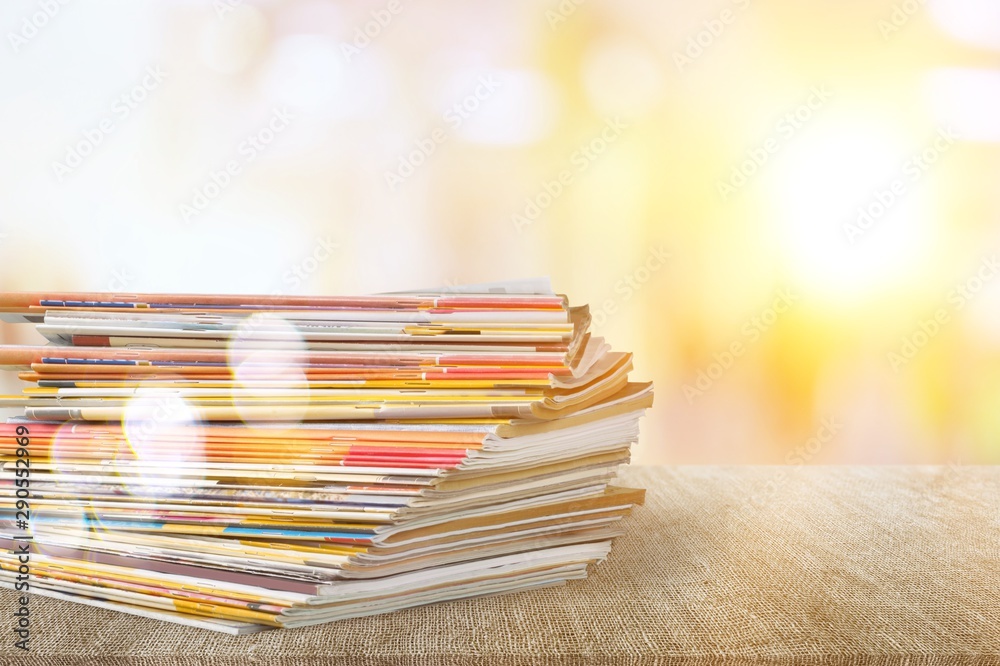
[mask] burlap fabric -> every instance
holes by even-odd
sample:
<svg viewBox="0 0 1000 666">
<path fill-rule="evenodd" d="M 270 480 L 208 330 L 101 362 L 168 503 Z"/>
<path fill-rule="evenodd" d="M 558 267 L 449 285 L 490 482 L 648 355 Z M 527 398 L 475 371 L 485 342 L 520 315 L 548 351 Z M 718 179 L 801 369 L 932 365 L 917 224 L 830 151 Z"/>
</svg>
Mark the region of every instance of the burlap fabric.
<svg viewBox="0 0 1000 666">
<path fill-rule="evenodd" d="M 622 473 L 622 482 L 648 488 L 647 503 L 629 519 L 630 534 L 617 543 L 611 557 L 586 580 L 552 590 L 452 603 L 304 629 L 235 638 L 36 597 L 32 601 L 32 647 L 28 655 L 12 649 L 12 592 L 1 596 L 4 625 L 0 662 L 7 664 L 262 664 L 281 663 L 422 664 L 623 663 L 700 664 L 1000 664 L 1000 468 L 972 467 L 730 467 L 681 468 L 634 468 Z"/>
</svg>

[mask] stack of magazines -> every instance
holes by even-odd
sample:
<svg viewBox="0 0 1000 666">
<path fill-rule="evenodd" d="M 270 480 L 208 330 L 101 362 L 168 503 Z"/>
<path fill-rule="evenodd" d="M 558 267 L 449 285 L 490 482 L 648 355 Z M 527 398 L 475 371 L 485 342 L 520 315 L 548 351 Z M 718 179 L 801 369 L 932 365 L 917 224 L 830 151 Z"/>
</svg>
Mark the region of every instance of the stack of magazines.
<svg viewBox="0 0 1000 666">
<path fill-rule="evenodd" d="M 277 627 L 292 628 L 450 600 L 543 588 L 586 577 L 589 566 L 605 558 L 642 492 L 610 485 L 638 436 L 639 419 L 652 402 L 651 384 L 630 382 L 631 358 L 589 333 L 590 313 L 551 291 L 545 279 L 357 297 L 75 293 L 1 293 L 0 314 L 7 321 L 34 323 L 50 345 L 0 347 L 0 364 L 29 384 L 22 394 L 0 397 L 0 406 L 24 410 L 1 425 L 0 585 L 15 587 L 24 571 L 18 556 L 30 542 L 30 593 L 236 634 Z"/>
</svg>

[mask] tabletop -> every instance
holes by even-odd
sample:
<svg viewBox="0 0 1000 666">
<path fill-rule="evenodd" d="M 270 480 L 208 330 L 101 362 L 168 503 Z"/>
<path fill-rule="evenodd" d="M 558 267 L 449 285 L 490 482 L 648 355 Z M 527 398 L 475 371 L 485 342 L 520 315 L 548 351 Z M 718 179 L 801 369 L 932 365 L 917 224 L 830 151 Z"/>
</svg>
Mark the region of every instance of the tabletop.
<svg viewBox="0 0 1000 666">
<path fill-rule="evenodd" d="M 13 647 L 14 592 L 2 591 L 0 664 L 306 664 L 603 664 L 1000 664 L 1000 468 L 968 466 L 926 467 L 704 466 L 623 468 L 618 484 L 647 488 L 647 500 L 627 520 L 628 534 L 617 540 L 609 560 L 593 568 L 588 579 L 557 588 L 449 603 L 301 629 L 233 637 L 35 596 L 31 600 L 31 641 L 28 653 Z"/>
</svg>

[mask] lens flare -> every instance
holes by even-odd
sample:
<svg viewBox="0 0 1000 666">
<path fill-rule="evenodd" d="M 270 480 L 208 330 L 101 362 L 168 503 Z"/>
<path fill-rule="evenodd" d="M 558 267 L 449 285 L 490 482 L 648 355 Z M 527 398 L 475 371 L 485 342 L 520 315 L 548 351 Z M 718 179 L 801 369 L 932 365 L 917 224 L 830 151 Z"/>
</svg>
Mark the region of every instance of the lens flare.
<svg viewBox="0 0 1000 666">
<path fill-rule="evenodd" d="M 932 135 L 926 144 L 908 148 L 895 136 L 891 126 L 840 118 L 809 129 L 790 147 L 768 175 L 769 199 L 773 202 L 786 257 L 798 284 L 805 290 L 814 291 L 834 300 L 862 301 L 914 278 L 932 247 L 933 231 L 928 213 L 934 165 L 923 153 L 936 147 Z"/>
<path fill-rule="evenodd" d="M 129 494 L 163 496 L 174 495 L 186 486 L 192 478 L 204 478 L 198 471 L 205 457 L 203 428 L 198 412 L 176 390 L 155 388 L 139 391 L 126 407 L 122 424 L 127 446 L 122 448 L 116 461 L 119 465 L 119 478 L 121 485 Z"/>
<path fill-rule="evenodd" d="M 261 421 L 272 421 L 273 417 L 260 415 L 258 410 L 262 405 L 260 397 L 248 398 L 243 394 L 249 389 L 255 389 L 255 396 L 267 395 L 267 400 L 280 402 L 287 407 L 297 407 L 288 410 L 287 422 L 302 422 L 311 398 L 305 367 L 308 357 L 306 343 L 299 329 L 283 317 L 269 313 L 257 313 L 240 323 L 230 339 L 228 359 L 234 381 L 231 399 L 244 422 L 250 424 Z"/>
</svg>

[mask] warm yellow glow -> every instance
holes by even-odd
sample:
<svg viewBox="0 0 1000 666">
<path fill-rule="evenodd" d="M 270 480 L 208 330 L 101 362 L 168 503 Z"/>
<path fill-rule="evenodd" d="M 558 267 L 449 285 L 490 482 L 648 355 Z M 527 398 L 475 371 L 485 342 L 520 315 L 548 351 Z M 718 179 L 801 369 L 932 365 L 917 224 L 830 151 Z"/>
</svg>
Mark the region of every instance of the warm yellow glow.
<svg viewBox="0 0 1000 666">
<path fill-rule="evenodd" d="M 0 108 L 0 287 L 6 290 L 98 290 L 323 294 L 364 293 L 548 275 L 557 290 L 591 306 L 599 332 L 617 349 L 635 351 L 636 377 L 655 381 L 657 397 L 633 459 L 640 463 L 781 463 L 831 416 L 845 425 L 809 462 L 999 462 L 1000 279 L 980 273 L 1000 243 L 1000 5 L 996 0 L 878 0 L 820 5 L 782 0 L 721 3 L 607 2 L 395 3 L 395 14 L 382 2 L 130 2 L 114 3 L 5 3 L 4 102 Z M 237 340 L 232 349 L 236 379 L 250 379 L 265 357 Z M 0 323 L 2 343 L 39 343 L 25 327 Z M 681 388 L 711 369 L 711 387 L 690 403 Z M 797 296 L 787 313 L 765 316 L 781 289 Z M 2 393 L 21 391 L 17 377 L 0 375 Z M 723 369 L 721 360 L 737 342 L 742 351 Z"/>
<path fill-rule="evenodd" d="M 768 179 L 769 193 L 777 222 L 776 237 L 784 250 L 786 263 L 801 287 L 828 298 L 861 301 L 910 279 L 923 268 L 932 237 L 928 209 L 930 194 L 925 180 L 934 165 L 924 160 L 920 150 L 906 150 L 907 142 L 891 124 L 835 117 L 816 121 L 815 126 L 802 129 L 802 134 L 775 163 L 775 173 Z"/>
</svg>

